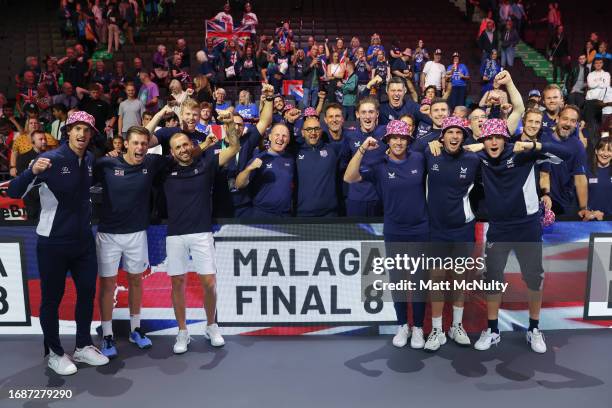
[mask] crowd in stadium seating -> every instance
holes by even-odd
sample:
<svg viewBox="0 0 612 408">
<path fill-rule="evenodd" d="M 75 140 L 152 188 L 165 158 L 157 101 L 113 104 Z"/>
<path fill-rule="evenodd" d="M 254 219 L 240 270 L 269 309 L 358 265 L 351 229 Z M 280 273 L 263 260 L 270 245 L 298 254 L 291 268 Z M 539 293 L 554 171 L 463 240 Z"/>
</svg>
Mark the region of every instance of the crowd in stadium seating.
<svg viewBox="0 0 612 408">
<path fill-rule="evenodd" d="M 216 41 L 210 36 L 201 49 L 196 50 L 181 37 L 173 45 L 160 44 L 152 56 L 137 57 L 130 61 L 113 60 L 112 67 L 102 59 L 91 59 L 94 51 L 105 43 L 109 52 L 120 48 L 119 37 L 124 38 L 127 47 L 134 43 L 134 35 L 145 22 L 172 21 L 173 1 L 162 1 L 163 10 L 158 10 L 155 1 L 117 0 L 88 2 L 63 0 L 60 12 L 61 32 L 67 37 L 74 36 L 77 42 L 60 57 L 47 56 L 41 63 L 36 56 L 29 56 L 16 78 L 18 91 L 13 105 L 0 93 L 1 119 L 0 170 L 15 176 L 22 167 L 20 157 L 30 150 L 44 148 L 32 142 L 35 131 L 44 130 L 47 134 L 44 150 L 50 148 L 66 137 L 62 127 L 70 111 L 80 109 L 94 115 L 98 132 L 91 146 L 98 157 L 111 150 L 121 150 L 121 138 L 131 125 L 145 125 L 154 117 L 160 127 L 182 127 L 181 105 L 195 101 L 200 109 L 197 130 L 204 140 L 212 130 L 219 112 L 229 110 L 239 114 L 245 125 L 245 137 L 257 131 L 255 125 L 262 121 L 257 91 L 250 87 L 230 93 L 226 81 L 264 82 L 273 86 L 277 95 L 270 124 L 285 123 L 290 127 L 292 143 L 316 131 L 302 128 L 307 116 L 320 116 L 321 139 L 330 142 L 341 140 L 346 132 L 363 131 L 364 114 L 359 112 L 360 99 L 375 95 L 377 124 L 384 125 L 390 120 L 409 117 L 415 143 L 440 127 L 441 120 L 434 108 L 440 97 L 448 101 L 448 114 L 464 118 L 475 135 L 486 117 L 508 117 L 514 108 L 506 90 L 494 79 L 503 69 L 513 70 L 515 50 L 527 18 L 521 1 L 504 1 L 481 22 L 477 43 L 482 53 L 481 72 L 470 72 L 458 52 L 438 49 L 421 41 L 413 46 L 401 47 L 394 42 L 387 50 L 375 32 L 366 43 L 356 36 L 347 41 L 337 38 L 318 42 L 310 36 L 305 44 L 294 41 L 290 22 L 282 22 L 272 35 L 257 35 L 258 18 L 247 2 L 241 22 L 248 27 L 250 38 Z M 582 120 L 575 131 L 595 164 L 601 135 L 612 130 L 612 91 L 610 85 L 611 54 L 607 52 L 607 44 L 594 33 L 587 40 L 583 56 L 570 56 L 558 6 L 551 4 L 546 21 L 550 25 L 551 39 L 547 52 L 555 77 L 562 86 L 553 85 L 524 94 L 526 108 L 544 111 L 542 128 L 555 128 L 564 103 L 579 106 Z M 281 97 L 283 80 L 303 80 L 303 99 Z M 482 79 L 481 100 L 466 107 L 468 83 L 475 77 Z M 336 205 L 331 214 L 346 214 L 344 203 L 346 193 L 339 168 L 338 187 L 334 192 Z M 227 5 L 213 20 L 233 23 L 231 11 Z M 247 156 L 271 143 L 262 134 Z M 478 6 L 485 10 L 488 3 L 469 0 L 468 15 Z M 520 138 L 523 127 L 519 124 L 514 136 Z M 230 94 L 240 95 L 236 101 L 227 100 Z M 296 214 L 296 204 L 292 204 L 288 213 Z"/>
</svg>

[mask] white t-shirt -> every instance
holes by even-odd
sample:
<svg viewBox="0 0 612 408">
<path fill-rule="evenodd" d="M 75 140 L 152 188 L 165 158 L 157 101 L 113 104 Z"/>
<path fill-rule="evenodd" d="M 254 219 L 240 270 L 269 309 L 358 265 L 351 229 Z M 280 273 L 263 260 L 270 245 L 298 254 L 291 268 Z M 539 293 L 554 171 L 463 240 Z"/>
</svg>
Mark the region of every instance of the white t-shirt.
<svg viewBox="0 0 612 408">
<path fill-rule="evenodd" d="M 431 85 L 435 86 L 438 90 L 442 89 L 442 81 L 446 71 L 445 67 L 441 63 L 437 63 L 433 61 L 428 61 L 425 65 L 422 72 L 426 75 L 424 83 L 425 88 Z"/>
<path fill-rule="evenodd" d="M 250 13 L 246 13 L 243 17 L 242 22 L 243 25 L 245 25 L 249 26 L 251 34 L 255 34 L 256 32 L 256 26 L 258 23 L 258 19 L 255 13 L 251 12 Z"/>
<path fill-rule="evenodd" d="M 608 89 L 610 86 L 610 73 L 603 71 L 593 71 L 589 73 L 587 77 L 588 91 L 586 96 L 586 100 L 598 100 L 603 101 L 607 95 Z"/>
<path fill-rule="evenodd" d="M 224 11 L 220 11 L 214 18 L 214 20 L 216 20 L 224 22 L 229 25 L 233 26 L 233 19 L 231 15 L 224 12 Z"/>
</svg>

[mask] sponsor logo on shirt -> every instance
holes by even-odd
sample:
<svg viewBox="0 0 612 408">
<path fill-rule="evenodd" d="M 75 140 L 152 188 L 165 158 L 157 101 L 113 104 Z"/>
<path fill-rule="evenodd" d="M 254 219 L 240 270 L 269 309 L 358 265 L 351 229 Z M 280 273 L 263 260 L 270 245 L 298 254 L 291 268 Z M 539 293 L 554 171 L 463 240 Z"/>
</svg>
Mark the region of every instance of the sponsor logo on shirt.
<svg viewBox="0 0 612 408">
<path fill-rule="evenodd" d="M 487 166 L 489 166 L 489 164 L 487 160 L 482 160 L 482 163 Z"/>
<path fill-rule="evenodd" d="M 290 163 L 289 162 L 285 162 L 284 165 L 286 167 L 290 167 Z"/>
<path fill-rule="evenodd" d="M 304 155 L 299 154 L 298 156 L 298 160 L 303 160 L 304 159 Z"/>
<path fill-rule="evenodd" d="M 271 169 L 272 167 L 272 163 L 267 163 L 266 166 L 266 168 Z"/>
<path fill-rule="evenodd" d="M 465 179 L 467 176 L 467 172 L 468 168 L 466 168 L 460 167 L 460 171 L 459 178 L 461 179 Z"/>
<path fill-rule="evenodd" d="M 507 163 L 507 168 L 511 168 L 515 167 L 514 160 L 514 158 L 512 157 L 508 159 L 506 165 Z"/>
<path fill-rule="evenodd" d="M 431 169 L 433 171 L 439 171 L 439 166 L 438 164 L 434 164 Z"/>
<path fill-rule="evenodd" d="M 598 179 L 596 178 L 589 178 L 589 184 L 594 184 L 598 183 Z"/>
<path fill-rule="evenodd" d="M 64 166 L 66 167 L 62 167 L 61 172 L 61 174 L 69 174 L 71 173 L 68 167 Z"/>
<path fill-rule="evenodd" d="M 419 172 L 417 171 L 419 170 L 415 169 L 411 171 L 411 174 L 416 174 Z"/>
<path fill-rule="evenodd" d="M 178 172 L 174 171 L 175 172 L 171 172 L 171 176 L 177 176 L 178 174 Z"/>
<path fill-rule="evenodd" d="M 391 179 L 395 179 L 396 177 L 395 172 L 388 172 L 388 178 Z"/>
<path fill-rule="evenodd" d="M 354 142 L 354 147 L 358 147 L 356 148 L 360 147 L 360 143 L 361 142 L 358 141 Z"/>
<path fill-rule="evenodd" d="M 88 167 L 88 173 L 90 177 L 93 175 L 92 168 L 92 166 L 90 165 L 86 166 Z"/>
<path fill-rule="evenodd" d="M 320 152 L 320 156 L 323 157 L 327 157 L 328 155 L 328 154 L 327 150 L 321 150 Z"/>
<path fill-rule="evenodd" d="M 198 174 L 199 172 L 197 168 L 194 169 L 194 174 Z"/>
<path fill-rule="evenodd" d="M 122 169 L 115 169 L 114 171 L 114 175 L 117 176 L 124 176 L 124 170 Z"/>
<path fill-rule="evenodd" d="M 149 171 L 145 168 L 143 168 L 142 171 L 143 174 L 147 174 L 148 172 Z"/>
</svg>

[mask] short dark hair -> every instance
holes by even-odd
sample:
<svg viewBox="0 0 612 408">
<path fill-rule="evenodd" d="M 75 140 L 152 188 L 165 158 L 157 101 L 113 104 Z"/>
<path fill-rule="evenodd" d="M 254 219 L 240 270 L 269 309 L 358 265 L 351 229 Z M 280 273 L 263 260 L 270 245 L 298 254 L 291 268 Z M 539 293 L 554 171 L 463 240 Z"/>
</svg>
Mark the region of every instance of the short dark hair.
<svg viewBox="0 0 612 408">
<path fill-rule="evenodd" d="M 333 102 L 326 104 L 323 110 L 323 115 L 325 116 L 330 109 L 337 109 L 341 111 L 343 111 L 343 109 L 342 105 L 337 102 Z"/>
<path fill-rule="evenodd" d="M 129 128 L 128 129 L 126 133 L 126 138 L 125 140 L 129 142 L 132 136 L 136 134 L 143 135 L 147 136 L 147 139 L 150 140 L 151 135 L 148 129 L 142 126 L 138 126 L 134 125 Z"/>
<path fill-rule="evenodd" d="M 378 98 L 374 96 L 370 95 L 360 98 L 356 106 L 356 109 L 358 112 L 362 104 L 370 103 L 374 105 L 376 110 L 378 111 L 379 109 L 380 104 Z"/>
<path fill-rule="evenodd" d="M 433 105 L 443 103 L 445 104 L 450 108 L 446 99 L 438 97 L 437 97 L 432 100 L 431 105 L 433 108 Z"/>
<path fill-rule="evenodd" d="M 30 137 L 32 140 L 34 136 L 36 134 L 41 134 L 46 135 L 45 131 L 42 129 L 37 129 L 39 130 L 35 130 L 31 132 Z"/>
<path fill-rule="evenodd" d="M 67 114 L 68 110 L 66 106 L 64 104 L 60 103 L 56 103 L 52 105 L 51 109 L 63 112 L 65 114 Z"/>
<path fill-rule="evenodd" d="M 144 111 L 142 115 L 143 119 L 146 115 L 147 116 L 153 117 L 155 114 L 154 112 L 150 111 L 146 110 L 148 111 Z"/>
<path fill-rule="evenodd" d="M 562 113 L 567 110 L 572 110 L 576 112 L 578 116 L 578 121 L 580 121 L 581 115 L 581 111 L 579 107 L 575 105 L 569 104 L 567 104 L 560 110 L 559 115 L 560 117 Z"/>
</svg>

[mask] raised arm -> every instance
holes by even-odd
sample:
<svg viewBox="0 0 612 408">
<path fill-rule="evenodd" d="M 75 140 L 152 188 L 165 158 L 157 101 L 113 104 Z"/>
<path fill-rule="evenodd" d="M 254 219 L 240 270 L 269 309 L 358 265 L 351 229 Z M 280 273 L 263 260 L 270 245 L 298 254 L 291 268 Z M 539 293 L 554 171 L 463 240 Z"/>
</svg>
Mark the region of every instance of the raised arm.
<svg viewBox="0 0 612 408">
<path fill-rule="evenodd" d="M 263 106 L 260 113 L 260 117 L 258 123 L 257 121 L 256 127 L 260 134 L 263 135 L 268 127 L 271 125 L 273 117 L 273 101 L 274 89 L 272 85 L 268 84 L 262 84 L 262 95 L 266 97 L 262 100 Z"/>
<path fill-rule="evenodd" d="M 514 134 L 518 126 L 518 124 L 525 111 L 523 100 L 518 90 L 513 82 L 509 72 L 505 70 L 497 74 L 494 80 L 501 85 L 505 85 L 508 93 L 510 97 L 510 101 L 513 107 L 512 113 L 510 115 L 507 120 L 507 124 L 510 134 Z"/>
<path fill-rule="evenodd" d="M 372 137 L 368 137 L 358 149 L 349 162 L 346 170 L 344 176 L 344 181 L 348 183 L 354 183 L 359 182 L 363 179 L 360 173 L 360 168 L 362 160 L 367 151 L 372 150 L 378 148 L 378 141 Z"/>
<path fill-rule="evenodd" d="M 261 167 L 263 161 L 259 158 L 255 158 L 243 171 L 239 173 L 236 179 L 236 183 L 235 185 L 237 189 L 242 189 L 248 186 L 250 179 L 250 173 Z"/>
</svg>

